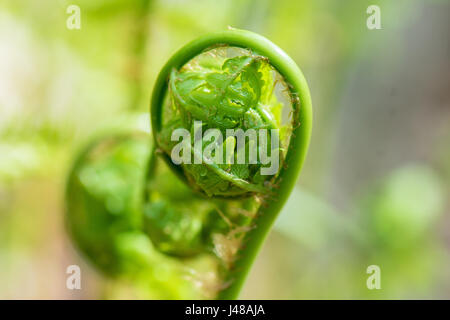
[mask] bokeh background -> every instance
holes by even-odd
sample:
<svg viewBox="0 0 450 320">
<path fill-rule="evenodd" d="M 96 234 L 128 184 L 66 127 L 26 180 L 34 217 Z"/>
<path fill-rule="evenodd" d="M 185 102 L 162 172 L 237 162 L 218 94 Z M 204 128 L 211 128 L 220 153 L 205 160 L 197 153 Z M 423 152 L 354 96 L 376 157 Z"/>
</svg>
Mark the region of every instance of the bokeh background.
<svg viewBox="0 0 450 320">
<path fill-rule="evenodd" d="M 94 136 L 121 128 L 135 126 L 148 130 L 148 110 L 152 86 L 160 68 L 175 50 L 197 36 L 231 26 L 258 32 L 279 45 L 297 62 L 308 80 L 313 98 L 314 120 L 311 147 L 297 187 L 279 218 L 252 270 L 241 297 L 253 299 L 349 299 L 450 298 L 450 49 L 449 45 L 450 5 L 449 1 L 413 0 L 317 0 L 132 0 L 16 0 L 0 2 L 0 299 L 80 299 L 133 297 L 128 288 L 106 278 L 90 266 L 75 250 L 64 228 L 64 191 L 67 174 L 79 149 Z M 72 263 L 82 267 L 82 290 L 67 290 L 66 285 L 66 267 Z M 81 30 L 66 29 L 67 8 L 71 3 L 81 7 Z M 381 30 L 368 30 L 366 8 L 373 3 L 381 7 Z M 378 265 L 381 270 L 381 290 L 369 290 L 366 285 L 368 265 Z"/>
</svg>

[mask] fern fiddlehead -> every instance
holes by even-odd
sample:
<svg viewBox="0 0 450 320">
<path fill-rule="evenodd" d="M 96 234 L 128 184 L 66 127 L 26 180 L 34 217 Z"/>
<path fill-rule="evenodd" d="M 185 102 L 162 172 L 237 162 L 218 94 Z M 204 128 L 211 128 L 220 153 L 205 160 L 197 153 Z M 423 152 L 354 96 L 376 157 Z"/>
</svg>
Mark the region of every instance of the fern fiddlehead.
<svg viewBox="0 0 450 320">
<path fill-rule="evenodd" d="M 199 204 L 199 200 L 193 200 L 191 191 L 166 170 L 158 170 L 157 176 L 152 177 L 148 187 L 151 191 L 145 191 L 144 182 L 147 163 L 155 159 L 151 154 L 150 135 L 140 132 L 107 135 L 93 140 L 78 156 L 70 172 L 67 183 L 66 194 L 66 225 L 74 244 L 88 261 L 109 278 L 130 284 L 135 290 L 140 298 L 166 299 L 199 298 L 212 298 L 209 292 L 214 292 L 215 278 L 209 279 L 207 284 L 214 289 L 208 290 L 192 285 L 193 279 L 197 282 L 196 265 L 199 261 L 205 264 L 204 257 L 193 258 L 188 262 L 185 257 L 194 255 L 204 249 L 206 242 L 196 231 L 201 230 L 202 218 L 207 211 L 196 216 L 189 215 L 189 219 L 179 220 L 180 216 L 187 212 L 180 209 L 182 203 Z M 176 192 L 167 193 L 169 187 L 175 187 Z M 106 292 L 107 297 L 114 297 L 114 292 Z M 153 186 L 156 182 L 158 186 L 158 196 Z M 205 204 L 205 208 L 212 207 Z M 188 227 L 183 221 L 188 222 Z"/>
<path fill-rule="evenodd" d="M 138 229 L 141 223 L 139 202 L 140 192 L 139 182 L 142 178 L 142 172 L 145 168 L 150 152 L 146 135 L 139 134 L 127 135 L 123 134 L 97 139 L 89 144 L 77 158 L 68 179 L 66 194 L 67 211 L 66 222 L 69 231 L 76 244 L 88 259 L 98 268 L 107 274 L 114 275 L 121 273 L 121 258 L 116 246 L 116 236 L 121 233 L 131 232 Z"/>
<path fill-rule="evenodd" d="M 212 198 L 253 197 L 258 205 L 246 229 L 233 233 L 240 235 L 227 262 L 223 289 L 218 292 L 218 298 L 236 298 L 254 259 L 266 235 L 294 185 L 303 162 L 309 142 L 311 126 L 311 100 L 306 81 L 295 63 L 280 49 L 264 37 L 247 31 L 233 29 L 205 36 L 188 44 L 173 55 L 160 72 L 154 88 L 151 104 L 151 119 L 155 144 L 168 164 L 191 188 Z M 203 150 L 215 141 L 202 142 L 198 150 L 192 138 L 184 150 L 200 162 L 175 164 L 170 157 L 175 145 L 171 135 L 179 127 L 195 134 L 195 121 L 202 121 L 200 126 L 206 130 L 216 128 L 223 134 L 228 129 L 280 129 L 281 148 L 270 151 L 280 153 L 281 164 L 275 174 L 262 176 L 260 169 L 265 166 L 261 161 L 254 163 L 241 163 L 214 161 L 201 155 Z M 283 106 L 280 97 L 274 94 L 277 83 L 282 83 L 282 91 L 288 95 L 290 107 Z M 227 137 L 224 143 L 214 150 L 238 149 L 234 137 Z M 244 148 L 269 148 L 249 142 Z M 283 125 L 282 118 L 285 113 L 291 116 L 287 124 Z"/>
</svg>

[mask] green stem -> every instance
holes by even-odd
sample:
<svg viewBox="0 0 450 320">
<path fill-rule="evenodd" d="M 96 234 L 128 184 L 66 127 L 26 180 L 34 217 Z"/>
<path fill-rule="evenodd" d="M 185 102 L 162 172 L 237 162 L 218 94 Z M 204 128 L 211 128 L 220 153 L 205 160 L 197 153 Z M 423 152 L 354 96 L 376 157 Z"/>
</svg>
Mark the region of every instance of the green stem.
<svg viewBox="0 0 450 320">
<path fill-rule="evenodd" d="M 146 50 L 148 35 L 148 16 L 151 0 L 140 0 L 133 12 L 134 22 L 133 28 L 131 36 L 132 40 L 129 65 L 131 75 L 130 84 L 130 108 L 134 110 L 138 109 L 141 101 L 143 91 L 142 82 L 144 76 L 143 71 L 144 71 Z"/>
</svg>

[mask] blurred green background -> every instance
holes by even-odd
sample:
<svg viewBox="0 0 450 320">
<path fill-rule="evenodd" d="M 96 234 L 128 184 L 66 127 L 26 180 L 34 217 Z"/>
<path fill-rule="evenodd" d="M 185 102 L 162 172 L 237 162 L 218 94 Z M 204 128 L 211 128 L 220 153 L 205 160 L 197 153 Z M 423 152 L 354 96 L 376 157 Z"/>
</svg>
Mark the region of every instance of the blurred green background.
<svg viewBox="0 0 450 320">
<path fill-rule="evenodd" d="M 252 270 L 241 297 L 252 299 L 347 299 L 450 298 L 450 49 L 449 45 L 450 5 L 449 1 L 403 0 L 390 1 L 341 0 L 196 0 L 72 0 L 13 0 L 0 2 L 0 298 L 80 299 L 137 297 L 128 285 L 107 279 L 86 262 L 75 250 L 64 228 L 64 191 L 67 174 L 79 149 L 94 137 L 131 128 L 149 131 L 148 107 L 153 83 L 161 67 L 174 51 L 195 37 L 231 26 L 258 32 L 279 45 L 297 62 L 308 80 L 313 98 L 314 120 L 311 147 L 297 187 L 279 218 Z M 82 290 L 67 290 L 66 285 L 66 267 L 74 263 L 82 268 Z M 381 7 L 381 30 L 368 30 L 366 9 L 371 3 Z M 66 8 L 73 3 L 81 8 L 81 30 L 68 30 Z M 369 265 L 378 265 L 381 270 L 381 290 L 369 290 L 366 285 Z M 156 283 L 153 296 L 159 297 Z"/>
</svg>

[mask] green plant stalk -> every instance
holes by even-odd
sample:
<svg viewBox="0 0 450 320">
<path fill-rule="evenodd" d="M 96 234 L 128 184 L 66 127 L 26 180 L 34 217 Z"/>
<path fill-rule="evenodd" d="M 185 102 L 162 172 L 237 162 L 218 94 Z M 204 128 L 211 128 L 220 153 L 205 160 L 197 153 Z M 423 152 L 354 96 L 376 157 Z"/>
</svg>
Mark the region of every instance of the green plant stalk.
<svg viewBox="0 0 450 320">
<path fill-rule="evenodd" d="M 310 139 L 312 120 L 312 110 L 311 99 L 307 83 L 301 71 L 292 59 L 277 46 L 267 39 L 257 34 L 245 30 L 231 29 L 230 30 L 209 34 L 191 42 L 176 52 L 163 67 L 156 81 L 153 91 L 151 102 L 151 119 L 155 142 L 158 146 L 157 136 L 162 127 L 162 108 L 168 88 L 168 80 L 171 72 L 174 68 L 178 70 L 190 60 L 199 54 L 215 47 L 226 46 L 233 46 L 251 50 L 255 53 L 268 58 L 270 63 L 284 78 L 289 86 L 292 96 L 297 97 L 293 102 L 293 128 L 285 161 L 285 166 L 281 168 L 277 180 L 277 190 L 259 209 L 254 221 L 254 228 L 245 234 L 241 247 L 237 254 L 234 264 L 225 281 L 229 283 L 228 287 L 221 291 L 217 298 L 222 299 L 237 299 L 241 289 L 253 263 L 271 227 L 293 188 L 296 182 L 306 155 Z M 179 176 L 183 176 L 181 168 L 173 164 L 169 156 L 163 153 L 163 157 L 168 164 Z"/>
<path fill-rule="evenodd" d="M 151 0 L 140 0 L 137 4 L 134 14 L 134 21 L 133 30 L 131 30 L 131 39 L 132 37 L 131 50 L 129 59 L 130 79 L 130 109 L 135 110 L 139 109 L 143 91 L 142 85 L 145 67 L 146 49 L 149 33 L 149 27 L 148 18 L 150 6 L 153 1 Z"/>
</svg>

